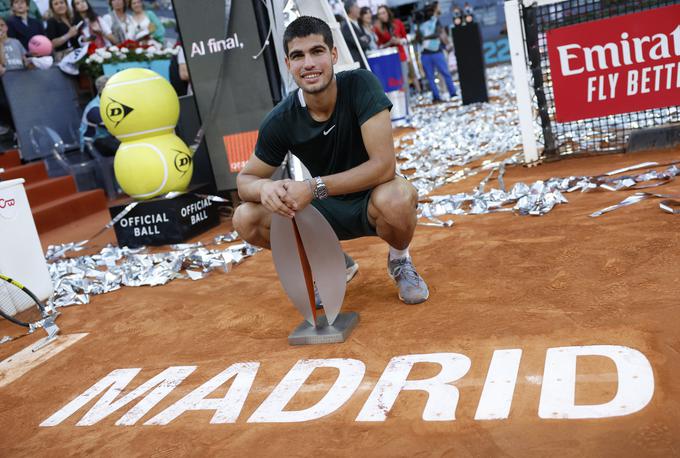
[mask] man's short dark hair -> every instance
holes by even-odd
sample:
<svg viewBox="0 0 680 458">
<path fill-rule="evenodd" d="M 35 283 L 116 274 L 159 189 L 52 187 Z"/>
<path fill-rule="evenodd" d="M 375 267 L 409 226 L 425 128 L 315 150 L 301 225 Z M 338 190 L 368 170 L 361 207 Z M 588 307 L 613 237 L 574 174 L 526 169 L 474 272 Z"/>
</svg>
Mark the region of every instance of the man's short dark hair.
<svg viewBox="0 0 680 458">
<path fill-rule="evenodd" d="M 357 0 L 345 0 L 344 3 L 344 8 L 347 14 L 350 10 L 353 6 L 357 4 Z"/>
<path fill-rule="evenodd" d="M 289 24 L 286 29 L 283 36 L 283 43 L 285 54 L 288 55 L 288 43 L 295 38 L 303 38 L 315 34 L 322 35 L 325 44 L 331 49 L 334 47 L 333 39 L 331 30 L 327 23 L 318 18 L 310 16 L 301 16 Z"/>
</svg>

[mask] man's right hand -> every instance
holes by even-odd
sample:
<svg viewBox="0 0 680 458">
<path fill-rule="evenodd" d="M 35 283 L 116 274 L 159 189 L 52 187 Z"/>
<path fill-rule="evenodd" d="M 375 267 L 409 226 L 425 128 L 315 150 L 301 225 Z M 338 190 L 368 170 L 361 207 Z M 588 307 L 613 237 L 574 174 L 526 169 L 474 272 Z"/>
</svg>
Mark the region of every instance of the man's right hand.
<svg viewBox="0 0 680 458">
<path fill-rule="evenodd" d="M 270 181 L 266 182 L 261 186 L 260 195 L 260 201 L 265 208 L 282 216 L 291 218 L 295 216 L 295 212 L 293 208 L 294 202 L 289 197 L 285 185 L 291 180 L 281 180 L 277 181 Z"/>
</svg>

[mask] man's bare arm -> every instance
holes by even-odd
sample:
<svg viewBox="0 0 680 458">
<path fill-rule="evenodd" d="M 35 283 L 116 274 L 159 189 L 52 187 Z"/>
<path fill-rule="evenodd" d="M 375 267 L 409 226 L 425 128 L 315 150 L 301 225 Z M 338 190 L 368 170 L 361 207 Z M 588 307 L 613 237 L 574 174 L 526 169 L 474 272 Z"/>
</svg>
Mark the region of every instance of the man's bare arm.
<svg viewBox="0 0 680 458">
<path fill-rule="evenodd" d="M 264 183 L 273 181 L 270 179 L 276 168 L 264 162 L 253 154 L 240 172 L 237 177 L 237 187 L 240 199 L 247 202 L 260 202 L 261 187 Z"/>
<path fill-rule="evenodd" d="M 237 187 L 240 198 L 246 202 L 259 202 L 270 211 L 278 213 L 283 216 L 294 217 L 295 203 L 291 201 L 287 194 L 286 187 L 289 180 L 274 181 L 270 178 L 277 168 L 267 164 L 258 158 L 253 154 L 248 161 L 237 177 Z"/>
<path fill-rule="evenodd" d="M 343 172 L 323 177 L 322 178 L 328 189 L 330 195 L 341 195 L 356 192 L 373 188 L 394 178 L 395 174 L 396 162 L 394 151 L 391 122 L 389 110 L 385 109 L 372 117 L 361 126 L 362 137 L 368 154 L 369 160 L 353 168 Z"/>
</svg>

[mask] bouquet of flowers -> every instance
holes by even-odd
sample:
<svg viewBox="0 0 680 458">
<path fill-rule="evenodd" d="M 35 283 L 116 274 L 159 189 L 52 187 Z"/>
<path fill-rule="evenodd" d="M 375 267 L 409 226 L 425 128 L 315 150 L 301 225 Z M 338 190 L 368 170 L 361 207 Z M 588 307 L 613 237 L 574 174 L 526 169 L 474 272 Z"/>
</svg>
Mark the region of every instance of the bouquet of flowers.
<svg viewBox="0 0 680 458">
<path fill-rule="evenodd" d="M 111 63 L 134 62 L 147 62 L 160 59 L 168 59 L 179 52 L 179 48 L 163 48 L 160 44 L 152 42 L 143 44 L 132 40 L 126 40 L 118 45 L 98 48 L 92 43 L 89 45 L 87 58 L 80 61 L 80 70 L 85 72 L 94 79 L 103 74 L 103 65 Z"/>
</svg>

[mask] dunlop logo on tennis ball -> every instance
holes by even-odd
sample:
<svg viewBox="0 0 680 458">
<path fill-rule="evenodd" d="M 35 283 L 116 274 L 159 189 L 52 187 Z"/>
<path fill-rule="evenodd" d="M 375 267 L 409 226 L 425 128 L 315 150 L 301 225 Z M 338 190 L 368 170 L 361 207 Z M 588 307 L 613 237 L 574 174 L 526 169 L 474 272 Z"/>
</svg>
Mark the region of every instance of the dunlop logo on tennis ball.
<svg viewBox="0 0 680 458">
<path fill-rule="evenodd" d="M 189 184 L 193 173 L 193 161 L 191 155 L 191 151 L 181 139 L 173 134 L 166 134 L 132 141 L 122 142 L 116 153 L 114 161 L 114 170 L 116 178 L 123 191 L 135 199 L 147 199 L 173 191 L 185 191 Z"/>
<path fill-rule="evenodd" d="M 192 162 L 192 157 L 185 152 L 173 149 L 176 154 L 174 160 L 174 166 L 176 170 L 182 174 L 183 177 L 191 168 Z"/>
<path fill-rule="evenodd" d="M 106 107 L 106 117 L 117 127 L 123 119 L 131 113 L 134 109 L 117 101 L 113 99 L 109 99 L 110 101 Z"/>
<path fill-rule="evenodd" d="M 100 112 L 105 125 L 109 132 L 122 142 L 135 141 L 154 136 L 173 133 L 179 117 L 179 103 L 177 95 L 171 84 L 159 74 L 148 69 L 136 68 L 130 68 L 115 74 L 108 81 L 101 94 Z"/>
</svg>

